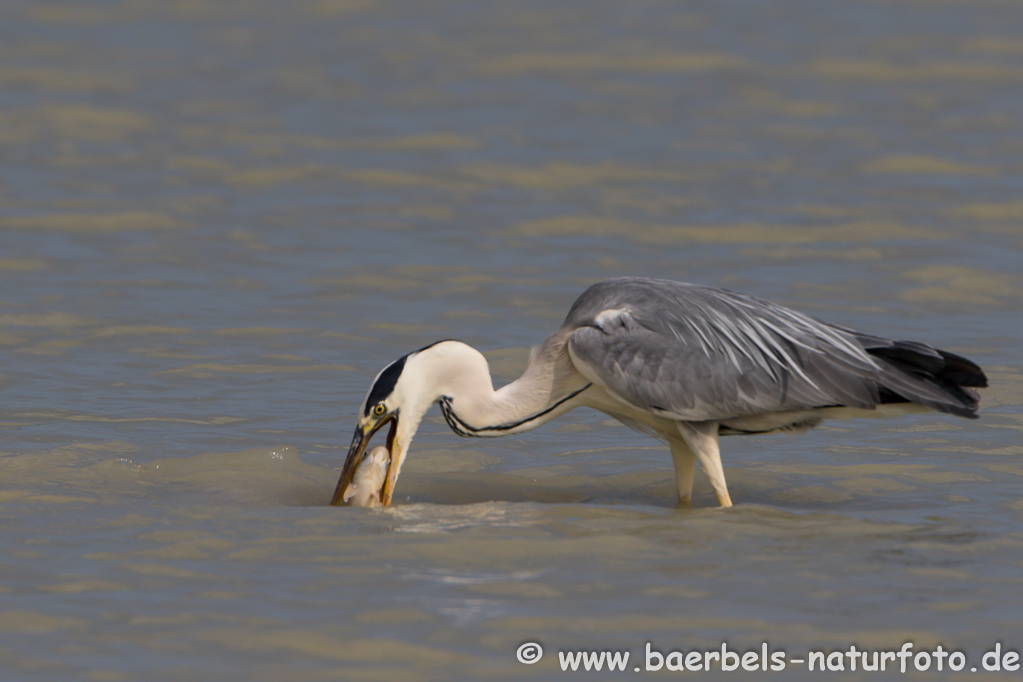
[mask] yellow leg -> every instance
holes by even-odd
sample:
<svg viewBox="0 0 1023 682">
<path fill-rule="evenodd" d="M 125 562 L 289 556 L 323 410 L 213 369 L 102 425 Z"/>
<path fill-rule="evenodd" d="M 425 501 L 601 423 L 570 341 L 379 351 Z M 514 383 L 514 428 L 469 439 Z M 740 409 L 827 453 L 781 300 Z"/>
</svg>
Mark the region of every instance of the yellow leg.
<svg viewBox="0 0 1023 682">
<path fill-rule="evenodd" d="M 678 507 L 688 507 L 691 502 L 693 481 L 696 459 L 694 454 L 683 441 L 672 439 L 669 443 L 675 471 L 678 494 Z"/>
<path fill-rule="evenodd" d="M 710 480 L 721 507 L 731 507 L 732 503 L 728 492 L 720 456 L 718 441 L 718 434 L 719 426 L 717 422 L 678 422 L 678 428 L 683 440 L 698 461 Z M 678 477 L 678 467 L 676 463 L 676 474 Z"/>
</svg>

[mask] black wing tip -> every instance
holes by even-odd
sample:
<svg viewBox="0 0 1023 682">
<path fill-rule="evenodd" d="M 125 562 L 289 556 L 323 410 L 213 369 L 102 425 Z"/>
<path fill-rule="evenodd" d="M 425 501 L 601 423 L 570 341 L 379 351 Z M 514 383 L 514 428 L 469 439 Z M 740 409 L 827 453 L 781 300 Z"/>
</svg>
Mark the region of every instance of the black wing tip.
<svg viewBox="0 0 1023 682">
<path fill-rule="evenodd" d="M 954 373 L 950 375 L 943 372 L 936 374 L 923 371 L 911 366 L 897 364 L 888 358 L 878 357 L 885 367 L 880 376 L 879 397 L 881 403 L 914 402 L 930 409 L 960 417 L 971 419 L 978 419 L 980 396 L 972 386 L 982 387 L 987 383 L 983 374 L 973 375 L 970 384 L 965 384 L 955 381 L 957 377 Z"/>
<path fill-rule="evenodd" d="M 931 375 L 938 379 L 958 386 L 983 388 L 988 385 L 987 377 L 980 366 L 965 357 L 946 351 L 933 348 L 923 343 L 908 341 L 891 341 L 889 345 L 883 345 L 876 347 L 865 347 L 866 351 L 872 355 L 885 358 L 903 370 Z"/>
<path fill-rule="evenodd" d="M 891 341 L 889 345 L 866 347 L 866 351 L 903 376 L 910 378 L 909 383 L 894 376 L 888 385 L 882 387 L 883 391 L 890 392 L 895 399 L 881 402 L 896 402 L 900 399 L 915 402 L 938 411 L 970 419 L 976 419 L 981 396 L 973 389 L 988 387 L 986 374 L 978 364 L 962 356 L 912 341 Z M 932 389 L 937 389 L 944 395 L 936 399 Z"/>
<path fill-rule="evenodd" d="M 984 388 L 988 386 L 988 378 L 981 367 L 969 359 L 947 351 L 938 350 L 944 362 L 944 367 L 940 376 L 945 379 L 957 385 L 967 387 Z"/>
</svg>

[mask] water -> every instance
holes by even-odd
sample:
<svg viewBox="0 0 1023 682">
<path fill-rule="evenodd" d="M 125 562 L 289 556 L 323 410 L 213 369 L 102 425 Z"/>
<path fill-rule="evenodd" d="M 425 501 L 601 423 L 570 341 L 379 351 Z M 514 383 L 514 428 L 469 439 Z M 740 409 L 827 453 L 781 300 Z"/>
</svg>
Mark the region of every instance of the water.
<svg viewBox="0 0 1023 682">
<path fill-rule="evenodd" d="M 1016 3 L 634 3 L 162 2 L 6 3 L 0 9 L 0 659 L 4 680 L 318 680 L 561 679 L 557 651 L 629 649 L 637 666 L 645 650 L 770 649 L 789 652 L 946 647 L 966 652 L 971 667 L 997 642 L 1019 651 L 1023 386 L 1021 336 L 1023 16 Z M 433 412 L 420 430 L 390 510 L 328 508 L 359 404 L 375 372 L 399 355 L 440 338 L 460 338 L 486 351 L 500 382 L 517 376 L 530 347 L 558 326 L 575 295 L 597 278 L 641 274 L 719 285 L 769 298 L 864 331 L 930 342 L 980 361 L 991 377 L 979 422 L 930 414 L 880 421 L 833 422 L 803 437 L 728 438 L 723 455 L 735 509 L 719 511 L 700 473 L 694 510 L 675 510 L 670 459 L 662 446 L 599 415 L 582 411 L 531 434 L 486 441 L 457 439 Z M 525 668 L 514 653 L 527 640 L 543 644 L 544 660 Z"/>
</svg>

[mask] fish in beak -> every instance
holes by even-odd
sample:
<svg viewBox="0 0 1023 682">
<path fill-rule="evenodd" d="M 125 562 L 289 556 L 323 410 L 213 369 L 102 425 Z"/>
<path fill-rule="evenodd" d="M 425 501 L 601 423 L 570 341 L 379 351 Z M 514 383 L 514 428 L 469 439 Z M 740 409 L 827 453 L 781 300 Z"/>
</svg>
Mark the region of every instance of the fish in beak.
<svg viewBox="0 0 1023 682">
<path fill-rule="evenodd" d="M 433 376 L 437 372 L 436 360 L 421 360 L 425 352 L 437 353 L 439 349 L 448 348 L 453 342 L 438 342 L 400 358 L 383 369 L 376 377 L 360 408 L 357 425 L 331 504 L 338 505 L 344 501 L 373 435 L 385 425 L 390 425 L 385 446 L 390 458 L 379 491 L 380 505 L 385 507 L 390 505 L 397 480 L 409 447 L 423 417 L 431 405 L 439 400 L 446 389 L 446 384 Z M 473 351 L 484 364 L 483 356 Z"/>
<path fill-rule="evenodd" d="M 386 448 L 390 460 L 382 486 L 379 491 L 381 506 L 388 506 L 393 490 L 392 471 L 396 464 L 393 454 L 394 439 L 397 428 L 397 415 L 387 415 L 384 419 L 374 422 L 369 422 L 356 428 L 351 445 L 330 504 L 336 506 L 347 500 L 345 494 L 349 487 L 363 458 L 366 449 L 372 437 L 386 424 L 390 424 Z M 391 481 L 391 490 L 387 489 L 387 483 Z"/>
<path fill-rule="evenodd" d="M 352 480 L 342 497 L 342 501 L 347 503 L 351 506 L 366 507 L 378 507 L 382 504 L 380 498 L 383 484 L 386 478 L 390 461 L 390 454 L 387 448 L 378 445 L 365 454 L 357 467 Z"/>
</svg>

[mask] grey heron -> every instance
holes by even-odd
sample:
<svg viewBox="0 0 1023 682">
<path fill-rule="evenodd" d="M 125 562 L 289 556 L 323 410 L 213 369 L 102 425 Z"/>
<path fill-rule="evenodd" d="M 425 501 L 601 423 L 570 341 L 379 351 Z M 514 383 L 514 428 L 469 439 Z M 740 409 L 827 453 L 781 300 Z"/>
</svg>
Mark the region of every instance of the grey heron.
<svg viewBox="0 0 1023 682">
<path fill-rule="evenodd" d="M 673 462 L 680 505 L 690 503 L 696 461 L 706 473 L 721 507 L 732 506 L 719 453 L 719 435 L 803 432 L 830 416 L 865 416 L 929 410 L 975 419 L 980 397 L 972 388 L 988 385 L 981 367 L 964 357 L 918 342 L 887 339 L 831 324 L 768 301 L 722 289 L 659 279 L 615 278 L 592 285 L 573 303 L 562 326 L 534 349 L 522 377 L 495 391 L 485 357 L 472 347 L 455 340 L 440 341 L 399 358 L 377 374 L 361 406 L 355 431 L 331 504 L 341 502 L 371 437 L 388 424 L 387 449 L 391 456 L 379 495 L 382 506 L 389 505 L 412 439 L 427 410 L 436 402 L 450 428 L 461 436 L 488 437 L 509 435 L 531 430 L 579 406 L 594 408 L 667 442 Z"/>
</svg>

